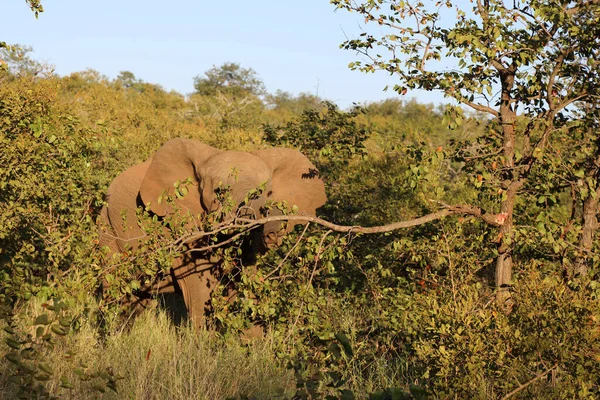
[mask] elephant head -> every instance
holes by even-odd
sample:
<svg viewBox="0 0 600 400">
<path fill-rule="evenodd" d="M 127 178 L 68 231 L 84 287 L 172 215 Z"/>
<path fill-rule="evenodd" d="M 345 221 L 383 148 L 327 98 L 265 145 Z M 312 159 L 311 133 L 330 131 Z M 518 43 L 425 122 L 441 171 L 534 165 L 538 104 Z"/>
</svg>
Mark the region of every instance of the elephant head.
<svg viewBox="0 0 600 400">
<path fill-rule="evenodd" d="M 229 188 L 229 194 L 234 203 L 233 213 L 243 216 L 261 217 L 265 215 L 265 206 L 269 200 L 277 202 L 286 201 L 290 207 L 296 206 L 298 214 L 314 215 L 317 208 L 324 204 L 326 200 L 324 185 L 314 166 L 306 157 L 296 150 L 281 148 L 272 148 L 250 152 L 222 151 L 197 141 L 188 139 L 174 139 L 163 145 L 153 156 L 143 179 L 139 192 L 142 202 L 158 215 L 163 216 L 173 211 L 171 205 L 158 200 L 164 193 L 173 194 L 174 182 L 192 178 L 192 184 L 187 195 L 175 201 L 181 209 L 187 210 L 195 216 L 218 210 L 222 205 L 217 195 L 217 191 L 224 187 Z M 262 244 L 269 248 L 281 243 L 281 236 L 291 229 L 291 225 L 277 222 L 264 224 L 262 231 Z M 262 189 L 246 205 L 245 202 L 249 192 L 258 188 Z M 269 213 L 273 215 L 282 213 L 274 207 Z"/>
</svg>

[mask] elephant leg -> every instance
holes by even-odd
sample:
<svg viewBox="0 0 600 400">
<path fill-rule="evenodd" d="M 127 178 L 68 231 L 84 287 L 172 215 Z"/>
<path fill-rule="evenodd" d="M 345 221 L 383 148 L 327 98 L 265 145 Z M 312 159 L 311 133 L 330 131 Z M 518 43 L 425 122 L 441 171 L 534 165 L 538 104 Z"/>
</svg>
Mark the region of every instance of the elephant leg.
<svg viewBox="0 0 600 400">
<path fill-rule="evenodd" d="M 264 328 L 260 325 L 254 324 L 249 328 L 245 329 L 242 333 L 242 339 L 246 341 L 249 341 L 253 339 L 260 338 L 264 336 Z"/>
<path fill-rule="evenodd" d="M 219 281 L 213 272 L 218 259 L 209 261 L 207 260 L 197 260 L 191 265 L 182 265 L 174 269 L 174 276 L 182 292 L 187 310 L 189 319 L 196 328 L 201 329 L 206 327 L 206 311 L 210 308 L 211 296 Z M 242 332 L 242 339 L 249 340 L 255 338 L 262 337 L 264 333 L 263 327 L 255 324 Z M 237 291 L 231 290 L 228 294 L 229 303 L 234 301 L 237 296 Z M 254 273 L 256 268 L 252 267 Z"/>
<path fill-rule="evenodd" d="M 211 295 L 218 282 L 212 273 L 213 263 L 205 262 L 199 265 L 195 265 L 194 268 L 180 268 L 186 271 L 186 274 L 181 271 L 175 271 L 177 282 L 182 292 L 188 313 L 188 317 L 194 326 L 200 329 L 205 327 L 205 317 L 206 311 L 210 306 Z"/>
<path fill-rule="evenodd" d="M 158 303 L 156 296 L 160 294 L 167 294 L 175 292 L 175 287 L 171 276 L 167 275 L 160 281 L 152 285 L 144 285 L 139 292 L 128 296 L 128 301 L 125 302 L 124 307 L 133 308 L 134 315 L 138 315 L 145 310 L 152 307 L 155 307 Z"/>
<path fill-rule="evenodd" d="M 176 291 L 173 279 L 170 275 L 166 275 L 158 282 L 157 282 L 152 285 L 145 285 L 142 291 L 152 293 L 153 295 L 174 293 Z"/>
</svg>

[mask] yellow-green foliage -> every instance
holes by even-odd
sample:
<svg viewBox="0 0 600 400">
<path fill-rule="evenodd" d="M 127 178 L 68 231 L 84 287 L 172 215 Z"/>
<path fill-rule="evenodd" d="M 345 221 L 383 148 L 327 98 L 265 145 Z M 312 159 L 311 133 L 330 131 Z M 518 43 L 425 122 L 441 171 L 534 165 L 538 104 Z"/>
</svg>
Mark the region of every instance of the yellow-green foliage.
<svg viewBox="0 0 600 400">
<path fill-rule="evenodd" d="M 231 105 L 225 100 L 195 96 L 186 102 L 182 95 L 174 92 L 166 92 L 160 86 L 144 83 L 128 86 L 118 80 L 111 82 L 94 71 L 80 72 L 61 79 L 62 101 L 87 124 L 98 127 L 109 138 L 119 143 L 119 151 L 113 155 L 116 159 L 128 166 L 144 161 L 159 147 L 171 138 L 182 137 L 197 139 L 219 147 L 254 144 L 260 140 L 258 129 L 260 121 L 240 126 L 232 123 L 228 125 L 223 122 L 229 113 L 236 113 L 226 108 Z M 243 113 L 238 119 L 245 121 Z M 250 111 L 256 111 L 256 107 L 250 107 Z"/>
<path fill-rule="evenodd" d="M 2 206 L 0 213 L 0 279 L 1 295 L 9 298 L 28 297 L 52 283 L 53 279 L 63 276 L 89 253 L 94 232 L 94 218 L 102 198 L 102 193 L 111 178 L 107 171 L 99 168 L 105 155 L 110 152 L 112 144 L 106 140 L 96 128 L 83 125 L 58 102 L 60 84 L 57 79 L 34 80 L 26 76 L 3 85 L 0 91 L 0 182 L 0 202 Z"/>
<path fill-rule="evenodd" d="M 524 189 L 515 219 L 515 277 L 512 309 L 494 306 L 491 275 L 500 238 L 496 229 L 476 218 L 455 216 L 421 226 L 384 235 L 336 235 L 311 225 L 288 236 L 281 247 L 257 259 L 257 272 L 231 277 L 242 295 L 230 303 L 215 293 L 212 321 L 220 333 L 194 332 L 184 324 L 177 327 L 162 310 L 146 313 L 125 327 L 110 318 L 118 312 L 88 299 L 110 267 L 96 248 L 96 219 L 108 184 L 120 171 L 145 160 L 168 139 L 182 137 L 197 139 L 221 148 L 246 150 L 272 144 L 298 147 L 319 166 L 327 186 L 329 202 L 320 212 L 330 220 L 351 225 L 377 225 L 413 218 L 435 211 L 443 204 L 475 203 L 495 213 L 504 195 L 491 184 L 502 162 L 472 158 L 472 150 L 494 145 L 493 124 L 476 116 L 470 119 L 454 109 L 393 101 L 367 105 L 365 112 L 345 112 L 304 95 L 296 98 L 280 93 L 264 103 L 256 96 L 225 93 L 181 95 L 141 81 L 126 71 L 113 81 L 93 71 L 39 78 L 3 71 L 0 100 L 0 296 L 18 315 L 11 320 L 1 352 L 20 356 L 1 360 L 0 398 L 16 393 L 15 379 L 26 390 L 77 398 L 220 398 L 241 396 L 274 397 L 282 388 L 287 396 L 349 396 L 350 390 L 359 398 L 394 386 L 417 397 L 425 390 L 440 398 L 498 398 L 515 390 L 525 398 L 591 398 L 598 393 L 598 297 L 597 267 L 591 266 L 589 277 L 579 281 L 564 279 L 564 266 L 573 262 L 579 229 L 571 217 L 570 195 L 560 183 L 569 172 L 559 163 L 545 160 L 551 179 L 541 167 L 531 173 L 538 180 Z M 232 338 L 251 318 L 268 326 L 267 338 L 244 348 Z M 68 306 L 44 325 L 49 303 L 61 297 Z M 233 246 L 224 260 L 232 265 L 239 253 Z M 149 269 L 157 267 L 156 258 L 141 256 L 135 266 L 154 259 Z M 46 367 L 55 370 L 48 381 Z M 23 366 L 36 365 L 30 374 Z"/>
</svg>

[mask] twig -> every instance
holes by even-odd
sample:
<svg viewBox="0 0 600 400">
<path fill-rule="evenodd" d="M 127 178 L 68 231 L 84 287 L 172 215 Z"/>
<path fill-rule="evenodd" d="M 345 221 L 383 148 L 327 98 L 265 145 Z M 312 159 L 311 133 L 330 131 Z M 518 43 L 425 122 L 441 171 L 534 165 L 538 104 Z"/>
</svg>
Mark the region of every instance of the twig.
<svg viewBox="0 0 600 400">
<path fill-rule="evenodd" d="M 503 397 L 502 398 L 501 400 L 506 400 L 527 387 L 545 376 L 557 368 L 558 364 L 556 364 L 547 370 L 539 374 L 535 377 L 527 382 L 523 384 L 520 384 L 517 388 L 513 390 Z"/>
<path fill-rule="evenodd" d="M 307 223 L 303 231 L 298 239 L 292 248 L 287 252 L 285 256 L 275 269 L 268 274 L 265 278 L 266 279 L 270 278 L 273 274 L 281 268 L 290 255 L 295 249 L 302 240 L 310 224 L 311 223 Z"/>
<path fill-rule="evenodd" d="M 322 237 L 319 246 L 318 250 L 315 256 L 315 261 L 308 283 L 307 281 L 306 290 L 311 286 L 314 275 L 318 264 L 319 258 L 319 254 L 322 248 L 325 239 L 329 234 L 333 232 L 333 230 L 328 230 Z M 302 300 L 295 319 L 291 329 L 285 340 L 285 343 L 293 334 L 300 317 L 300 315 L 305 304 L 305 299 Z"/>
<path fill-rule="evenodd" d="M 447 255 L 448 259 L 448 265 L 450 273 L 450 274 L 452 289 L 453 300 L 456 308 L 457 305 L 456 292 L 456 289 L 454 277 L 454 266 L 452 260 L 450 249 L 447 236 L 445 231 L 442 227 L 443 231 L 443 237 Z"/>
<path fill-rule="evenodd" d="M 333 232 L 332 230 L 328 230 L 322 237 L 319 246 L 315 255 L 315 260 L 313 269 L 311 273 L 311 275 L 307 284 L 307 289 L 311 286 L 314 275 L 323 249 L 323 243 L 327 236 Z"/>
</svg>

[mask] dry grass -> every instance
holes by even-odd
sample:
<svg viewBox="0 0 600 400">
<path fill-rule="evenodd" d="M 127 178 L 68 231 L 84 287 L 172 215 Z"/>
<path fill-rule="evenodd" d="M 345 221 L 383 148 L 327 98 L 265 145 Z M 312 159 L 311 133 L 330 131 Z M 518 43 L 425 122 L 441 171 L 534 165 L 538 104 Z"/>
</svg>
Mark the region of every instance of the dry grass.
<svg viewBox="0 0 600 400">
<path fill-rule="evenodd" d="M 255 399 L 289 399 L 295 394 L 296 382 L 292 371 L 285 368 L 285 361 L 275 355 L 295 353 L 296 345 L 292 325 L 288 334 L 267 333 L 263 339 L 256 339 L 249 343 L 237 338 L 224 339 L 210 331 L 197 331 L 185 323 L 175 324 L 178 315 L 171 316 L 162 308 L 158 307 L 140 314 L 128 329 L 120 329 L 115 317 L 107 316 L 102 330 L 92 321 L 82 320 L 78 329 L 65 337 L 59 337 L 55 347 L 39 358 L 49 362 L 54 370 L 51 380 L 45 383 L 51 394 L 59 398 L 80 399 L 220 399 L 249 397 Z M 356 343 L 357 357 L 341 368 L 348 380 L 345 386 L 359 398 L 387 387 L 405 387 L 410 380 L 407 365 L 399 360 L 391 360 L 387 357 L 362 359 L 360 353 L 370 353 L 368 343 Z M 101 394 L 94 386 L 106 386 L 106 382 L 99 378 L 83 381 L 74 371 L 81 366 L 88 373 L 111 370 L 122 378 L 117 381 L 118 393 L 108 390 Z M 6 359 L 0 357 L 0 399 L 15 398 L 17 388 L 7 380 L 14 366 Z M 22 330 L 33 334 L 36 330 L 32 323 L 36 317 L 46 312 L 39 302 L 31 301 L 21 311 Z M 339 313 L 336 324 L 342 332 L 356 332 L 356 323 L 362 316 L 345 308 L 345 312 Z M 88 311 L 84 313 L 83 308 L 70 310 L 75 315 L 94 314 L 95 300 L 87 300 Z M 59 386 L 64 375 L 76 388 L 69 390 Z M 5 354 L 8 349 L 4 340 L 0 340 L 0 354 Z M 66 357 L 68 351 L 75 354 L 71 357 Z M 111 332 L 103 337 L 100 332 Z M 331 315 L 336 314 L 332 308 Z"/>
<path fill-rule="evenodd" d="M 236 339 L 224 341 L 211 332 L 194 330 L 189 326 L 175 327 L 164 311 L 158 309 L 151 312 L 146 312 L 136 319 L 131 329 L 118 331 L 102 339 L 95 328 L 90 322 L 84 322 L 78 332 L 59 342 L 46 356 L 54 369 L 53 379 L 46 384 L 51 393 L 61 398 L 84 399 L 91 398 L 150 399 L 223 399 L 245 395 L 257 398 L 276 398 L 293 394 L 293 378 L 277 358 L 270 337 L 245 344 Z M 98 380 L 83 381 L 73 372 L 82 362 L 88 366 L 89 371 L 111 369 L 123 378 L 118 381 L 118 393 L 107 390 L 104 394 L 94 390 L 93 385 L 102 382 Z M 13 398 L 16 390 L 7 380 L 8 361 L 3 358 L 0 362 L 0 398 Z M 63 374 L 75 385 L 75 389 L 69 390 L 60 387 L 60 378 Z M 42 309 L 32 306 L 27 311 L 27 315 L 35 315 L 35 308 L 40 314 Z M 65 356 L 68 349 L 76 353 L 70 360 Z M 2 340 L 0 353 L 4 354 L 5 344 Z"/>
</svg>

